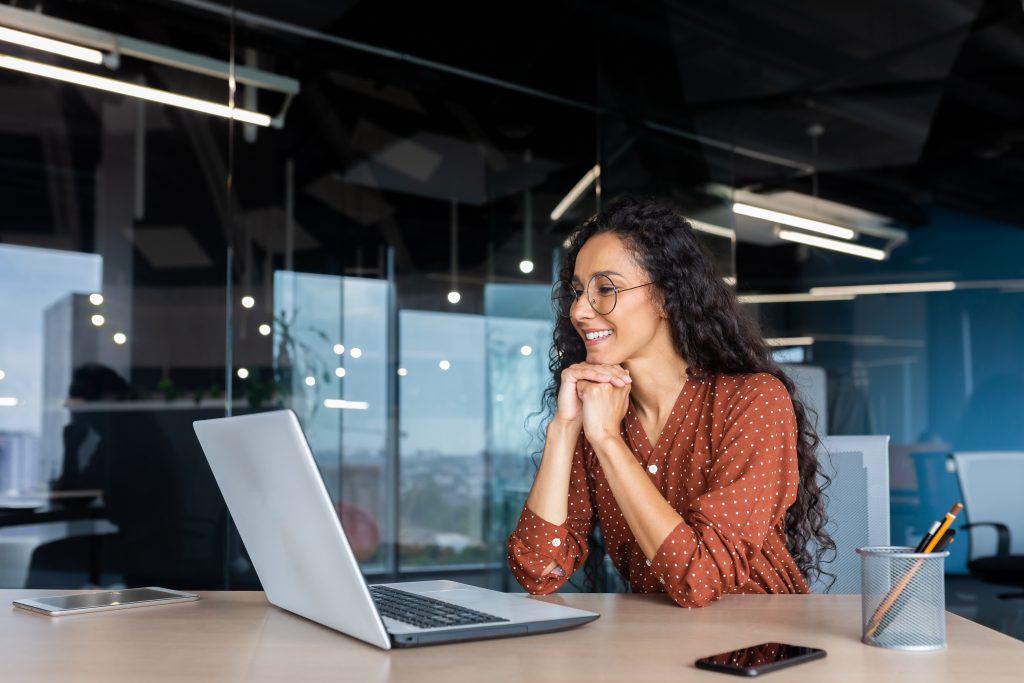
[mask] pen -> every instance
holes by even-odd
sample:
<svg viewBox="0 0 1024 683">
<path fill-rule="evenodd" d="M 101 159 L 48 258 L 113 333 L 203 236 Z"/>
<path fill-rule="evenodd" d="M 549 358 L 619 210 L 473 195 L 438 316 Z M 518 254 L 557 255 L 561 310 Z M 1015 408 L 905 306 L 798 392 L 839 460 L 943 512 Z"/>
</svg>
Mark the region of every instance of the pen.
<svg viewBox="0 0 1024 683">
<path fill-rule="evenodd" d="M 922 553 L 927 545 L 933 537 L 940 525 L 940 521 L 934 521 L 928 531 L 916 547 L 914 551 L 916 553 Z"/>
<path fill-rule="evenodd" d="M 882 621 L 925 560 L 919 559 L 905 574 L 894 588 L 890 591 L 874 613 L 865 630 L 865 635 L 870 638 L 875 635 Z M 963 504 L 958 502 L 952 506 L 940 525 L 938 530 L 932 535 L 925 548 L 924 553 L 931 553 L 956 517 L 963 508 Z"/>
<path fill-rule="evenodd" d="M 907 601 L 906 595 L 902 593 L 885 616 L 880 621 L 876 633 L 880 632 L 890 625 L 894 620 Z M 949 529 L 938 542 L 932 552 L 939 553 L 944 552 L 954 540 L 956 532 L 954 529 Z"/>
</svg>

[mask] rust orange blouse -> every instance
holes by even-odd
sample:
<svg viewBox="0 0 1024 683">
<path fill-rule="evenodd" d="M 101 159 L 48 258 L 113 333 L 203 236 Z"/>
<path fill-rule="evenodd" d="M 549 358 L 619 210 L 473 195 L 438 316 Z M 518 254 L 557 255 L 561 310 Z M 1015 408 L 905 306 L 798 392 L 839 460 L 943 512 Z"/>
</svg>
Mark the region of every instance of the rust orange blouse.
<svg viewBox="0 0 1024 683">
<path fill-rule="evenodd" d="M 581 431 L 572 463 L 567 518 L 561 526 L 551 523 L 524 506 L 519 522 L 507 543 L 508 563 L 517 581 L 531 594 L 556 592 L 586 560 L 588 535 L 596 519 L 600 521 L 608 554 L 634 593 L 666 592 L 679 606 L 704 607 L 723 595 L 735 593 L 807 593 L 808 586 L 786 547 L 785 512 L 795 500 L 799 481 L 797 466 L 797 425 L 791 399 L 782 381 L 767 373 L 688 377 L 657 443 L 651 445 L 631 405 L 622 420 L 622 438 L 662 494 L 684 520 L 667 537 L 654 557 L 645 557 L 616 502 L 595 453 Z M 558 564 L 554 572 L 541 576 L 552 559 Z"/>
</svg>

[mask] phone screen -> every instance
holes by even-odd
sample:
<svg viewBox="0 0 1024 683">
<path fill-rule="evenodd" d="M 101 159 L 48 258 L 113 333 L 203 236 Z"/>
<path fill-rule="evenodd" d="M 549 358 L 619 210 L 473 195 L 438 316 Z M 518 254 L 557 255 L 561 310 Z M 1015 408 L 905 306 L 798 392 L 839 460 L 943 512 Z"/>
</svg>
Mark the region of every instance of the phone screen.
<svg viewBox="0 0 1024 683">
<path fill-rule="evenodd" d="M 722 653 L 699 659 L 695 664 L 698 668 L 708 669 L 749 676 L 820 658 L 826 655 L 825 651 L 820 649 L 774 642 L 770 642 Z"/>
<path fill-rule="evenodd" d="M 147 588 L 134 588 L 115 591 L 106 591 L 74 595 L 33 598 L 34 601 L 58 609 L 84 609 L 105 606 L 122 605 L 144 601 L 169 599 L 179 597 L 174 594 Z"/>
</svg>

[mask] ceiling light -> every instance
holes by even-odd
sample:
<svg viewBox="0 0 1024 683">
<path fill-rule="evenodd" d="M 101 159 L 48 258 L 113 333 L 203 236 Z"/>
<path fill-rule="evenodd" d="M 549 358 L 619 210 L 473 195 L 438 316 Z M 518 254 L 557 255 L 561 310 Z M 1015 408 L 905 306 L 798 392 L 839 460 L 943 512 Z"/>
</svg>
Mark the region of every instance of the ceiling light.
<svg viewBox="0 0 1024 683">
<path fill-rule="evenodd" d="M 521 355 L 526 356 L 530 356 L 533 351 L 532 347 L 528 345 L 523 345 L 520 350 Z"/>
<path fill-rule="evenodd" d="M 551 221 L 558 221 L 588 188 L 600 175 L 600 165 L 596 165 L 591 168 L 557 205 L 550 215 Z"/>
<path fill-rule="evenodd" d="M 816 296 L 825 294 L 844 295 L 868 295 L 906 293 L 916 293 L 950 291 L 957 289 L 957 283 L 952 281 L 931 282 L 882 284 L 846 286 L 815 287 L 810 290 L 811 294 Z"/>
<path fill-rule="evenodd" d="M 736 234 L 734 230 L 720 226 L 688 218 L 687 222 L 691 225 L 694 230 L 714 235 L 732 240 L 736 239 Z"/>
<path fill-rule="evenodd" d="M 363 353 L 361 349 L 357 347 L 353 347 L 350 352 L 351 357 L 357 359 L 361 357 Z"/>
<path fill-rule="evenodd" d="M 458 304 L 461 299 L 461 294 L 457 291 L 450 291 L 447 296 L 447 300 L 452 304 Z"/>
<path fill-rule="evenodd" d="M 18 400 L 14 397 L 0 397 L 0 407 L 13 407 L 18 405 Z"/>
<path fill-rule="evenodd" d="M 740 295 L 737 298 L 740 304 L 779 303 L 814 302 L 850 300 L 855 299 L 855 295 L 851 294 L 838 295 L 834 294 L 822 295 L 818 295 L 807 293 L 800 293 L 796 294 L 762 294 Z"/>
<path fill-rule="evenodd" d="M 2 370 L 0 370 L 0 380 L 3 380 L 6 376 L 5 372 Z"/>
<path fill-rule="evenodd" d="M 311 376 L 307 376 L 304 381 L 306 385 L 311 387 L 315 385 L 316 381 L 315 377 Z"/>
<path fill-rule="evenodd" d="M 102 304 L 104 300 L 103 295 L 98 293 L 94 293 L 89 295 L 89 300 L 91 304 L 98 306 Z"/>
<path fill-rule="evenodd" d="M 93 325 L 98 327 L 102 326 L 105 322 L 104 316 L 99 314 L 94 314 L 96 315 L 91 316 L 90 320 Z"/>
<path fill-rule="evenodd" d="M 263 324 L 259 325 L 258 330 L 259 334 L 263 336 L 267 336 L 271 334 L 273 328 L 268 324 Z"/>
<path fill-rule="evenodd" d="M 41 76 L 117 94 L 138 98 L 144 100 L 191 110 L 266 127 L 271 125 L 272 120 L 270 116 L 209 101 L 176 94 L 166 91 L 134 84 L 14 57 L 0 55 L 0 67 L 19 72 Z"/>
<path fill-rule="evenodd" d="M 439 368 L 443 371 L 447 371 L 451 366 L 450 362 L 447 360 L 441 360 L 439 363 Z"/>
<path fill-rule="evenodd" d="M 814 344 L 814 338 L 809 336 L 804 336 L 802 337 L 766 338 L 765 341 L 768 346 L 809 346 Z"/>
<path fill-rule="evenodd" d="M 35 11 L 0 5 L 0 23 L 4 28 L 2 39 L 116 69 L 122 59 L 126 57 L 222 80 L 225 84 L 231 81 L 249 88 L 282 93 L 285 98 L 279 114 L 273 117 L 241 109 L 232 110 L 226 106 L 127 83 L 11 58 L 5 58 L 4 67 L 163 103 L 195 110 L 262 126 L 271 125 L 280 128 L 291 101 L 301 90 L 297 80 L 243 65 L 239 65 L 124 35 L 112 33 L 79 23 L 60 19 Z"/>
<path fill-rule="evenodd" d="M 245 308 L 250 309 L 255 306 L 255 299 L 251 296 L 246 295 L 241 298 L 241 305 Z"/>
<path fill-rule="evenodd" d="M 528 259 L 524 259 L 519 263 L 519 267 L 521 271 L 525 274 L 531 273 L 534 269 L 534 263 Z"/>
<path fill-rule="evenodd" d="M 336 399 L 325 399 L 323 403 L 324 407 L 335 409 L 345 409 L 366 410 L 369 406 L 367 402 Z"/>
<path fill-rule="evenodd" d="M 0 26 L 0 40 L 22 46 L 41 50 L 67 57 L 89 62 L 95 64 L 102 64 L 104 56 L 101 51 L 72 44 Z"/>
<path fill-rule="evenodd" d="M 113 342 L 118 345 L 123 345 L 126 343 L 127 339 L 126 335 L 122 332 L 115 332 L 112 337 Z"/>
<path fill-rule="evenodd" d="M 852 239 L 857 235 L 853 229 L 801 217 L 786 213 L 766 209 L 743 203 L 735 202 L 732 208 L 734 213 L 803 229 L 824 234 L 843 239 Z"/>
<path fill-rule="evenodd" d="M 240 367 L 236 372 L 238 378 L 245 380 L 244 379 L 248 378 L 249 374 L 248 369 L 244 367 Z"/>
<path fill-rule="evenodd" d="M 346 349 L 343 344 L 338 343 L 333 346 L 333 350 L 336 355 L 342 355 Z"/>
<path fill-rule="evenodd" d="M 338 378 L 342 378 L 346 376 L 346 371 L 344 367 L 340 367 L 335 370 L 335 374 Z"/>
<path fill-rule="evenodd" d="M 880 261 L 886 259 L 887 255 L 884 250 L 829 239 L 787 230 L 778 230 L 777 236 L 782 239 L 857 256 Z"/>
<path fill-rule="evenodd" d="M 401 367 L 397 369 L 397 374 L 402 377 L 407 376 L 408 372 L 407 368 Z"/>
</svg>

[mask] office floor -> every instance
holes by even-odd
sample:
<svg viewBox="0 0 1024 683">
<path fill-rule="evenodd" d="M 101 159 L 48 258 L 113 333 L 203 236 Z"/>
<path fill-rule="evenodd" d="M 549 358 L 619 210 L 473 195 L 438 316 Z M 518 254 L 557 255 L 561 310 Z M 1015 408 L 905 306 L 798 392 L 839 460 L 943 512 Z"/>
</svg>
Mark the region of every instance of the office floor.
<svg viewBox="0 0 1024 683">
<path fill-rule="evenodd" d="M 999 599 L 997 595 L 1008 593 L 1024 593 L 1024 589 L 1007 586 L 994 586 L 966 576 L 946 576 L 946 607 L 948 611 L 1024 641 L 1024 598 Z"/>
</svg>

